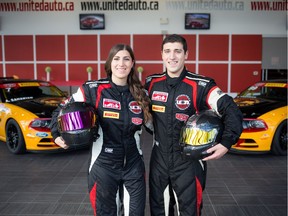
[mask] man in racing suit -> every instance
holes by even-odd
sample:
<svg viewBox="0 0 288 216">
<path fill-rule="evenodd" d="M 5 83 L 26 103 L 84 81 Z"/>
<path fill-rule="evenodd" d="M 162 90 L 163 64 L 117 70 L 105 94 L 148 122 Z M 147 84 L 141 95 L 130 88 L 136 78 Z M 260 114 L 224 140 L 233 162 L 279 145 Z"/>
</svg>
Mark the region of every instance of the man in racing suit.
<svg viewBox="0 0 288 216">
<path fill-rule="evenodd" d="M 170 35 L 165 38 L 162 44 L 162 58 L 166 67 L 165 73 L 152 75 L 147 77 L 145 87 L 148 91 L 151 102 L 151 106 L 154 128 L 154 140 L 150 163 L 150 174 L 149 178 L 150 194 L 150 206 L 151 216 L 163 216 L 169 214 L 169 203 L 172 195 L 172 199 L 176 204 L 179 216 L 197 216 L 201 215 L 202 203 L 202 193 L 205 187 L 206 173 L 206 160 L 221 158 L 237 140 L 242 132 L 242 114 L 231 97 L 223 93 L 216 84 L 213 79 L 190 72 L 184 67 L 184 62 L 187 57 L 187 44 L 185 39 L 178 35 Z M 181 149 L 179 144 L 180 132 L 185 121 L 192 115 L 202 110 L 207 110 L 212 108 L 222 119 L 225 126 L 221 142 L 207 151 L 207 157 L 202 160 L 195 160 L 181 156 Z M 169 192 L 169 184 L 172 189 L 173 192 Z"/>
<path fill-rule="evenodd" d="M 98 139 L 93 143 L 89 163 L 88 186 L 90 196 L 90 200 L 94 211 L 94 215 L 106 216 L 119 215 L 119 202 L 116 200 L 118 192 L 123 190 L 124 196 L 120 199 L 124 206 L 125 215 L 136 216 L 144 216 L 144 212 L 146 201 L 145 169 L 142 152 L 140 146 L 140 140 L 141 128 L 145 121 L 145 113 L 142 108 L 136 100 L 129 87 L 134 82 L 132 78 L 125 78 L 123 74 L 129 72 L 131 67 L 130 77 L 135 72 L 134 67 L 134 56 L 130 47 L 120 44 L 111 49 L 111 52 L 105 66 L 109 78 L 107 78 L 96 81 L 88 81 L 81 86 L 66 103 L 72 103 L 76 101 L 86 102 L 96 108 L 98 129 Z M 53 114 L 51 132 L 55 141 L 60 135 L 57 126 L 58 109 Z M 144 94 L 138 97 L 147 97 L 147 109 L 149 112 L 149 100 L 143 88 L 138 91 Z M 111 70 L 109 63 L 115 61 L 115 68 L 121 68 L 114 73 L 112 63 Z M 124 85 L 115 85 L 116 79 L 118 82 L 124 80 Z M 140 81 L 137 80 L 137 85 L 140 86 Z M 140 103 L 145 104 L 144 99 Z M 125 71 L 127 66 L 129 71 Z M 133 66 L 131 65 L 132 60 Z"/>
</svg>

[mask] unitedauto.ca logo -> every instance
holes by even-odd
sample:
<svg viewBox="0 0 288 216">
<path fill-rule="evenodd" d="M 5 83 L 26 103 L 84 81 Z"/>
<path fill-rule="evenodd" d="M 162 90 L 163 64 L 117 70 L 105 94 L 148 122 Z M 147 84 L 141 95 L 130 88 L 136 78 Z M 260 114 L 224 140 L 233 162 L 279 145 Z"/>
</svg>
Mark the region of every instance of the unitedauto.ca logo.
<svg viewBox="0 0 288 216">
<path fill-rule="evenodd" d="M 7 2 L 1 1 L 0 4 L 0 11 L 7 11 L 28 12 L 33 11 L 37 12 L 50 11 L 60 12 L 65 11 L 74 11 L 75 6 L 73 1 L 57 0 L 52 0 L 54 1 L 48 0 L 31 0 L 15 1 L 9 2 L 9 0 L 5 1 Z"/>
<path fill-rule="evenodd" d="M 111 1 L 104 0 L 106 1 L 103 0 L 99 1 L 82 1 L 81 4 L 81 10 L 86 11 L 114 11 L 112 10 L 119 11 L 144 11 L 155 10 L 159 10 L 159 1 L 150 1 L 136 0 L 138 1 L 130 0 L 122 0 L 124 1 L 118 0 L 109 0 Z"/>
</svg>

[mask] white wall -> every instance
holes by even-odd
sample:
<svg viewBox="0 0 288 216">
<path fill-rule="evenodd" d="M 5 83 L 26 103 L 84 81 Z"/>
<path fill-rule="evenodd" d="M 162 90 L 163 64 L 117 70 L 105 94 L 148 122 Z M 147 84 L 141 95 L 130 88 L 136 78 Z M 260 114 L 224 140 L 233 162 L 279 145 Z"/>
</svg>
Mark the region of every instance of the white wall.
<svg viewBox="0 0 288 216">
<path fill-rule="evenodd" d="M 73 10 L 67 12 L 59 11 L 26 11 L 8 12 L 3 11 L 4 4 L 9 3 L 14 3 L 18 6 L 19 3 L 30 3 L 32 0 L 0 0 L 0 33 L 6 35 L 13 34 L 112 34 L 161 34 L 164 30 L 168 33 L 191 34 L 201 33 L 202 34 L 260 34 L 271 37 L 280 37 L 287 36 L 287 1 L 286 4 L 286 10 L 278 10 L 280 5 L 276 5 L 277 2 L 283 6 L 283 0 L 265 0 L 272 5 L 274 1 L 274 10 L 266 11 L 261 10 L 255 11 L 251 9 L 251 0 L 185 0 L 160 0 L 156 1 L 132 0 L 117 0 L 122 3 L 140 2 L 147 4 L 159 2 L 159 10 L 127 10 L 85 11 L 81 10 L 81 2 L 86 2 L 83 0 L 34 0 L 32 2 L 44 5 L 53 4 L 69 4 L 74 6 Z M 184 12 L 205 12 L 211 14 L 211 26 L 210 30 L 184 30 Z M 106 26 L 105 30 L 79 30 L 79 13 L 104 13 L 106 20 Z M 160 18 L 169 20 L 167 24 L 160 24 Z M 116 0 L 110 0 L 114 4 Z M 93 0 L 100 3 L 103 1 Z M 206 10 L 202 8 L 206 5 Z"/>
</svg>

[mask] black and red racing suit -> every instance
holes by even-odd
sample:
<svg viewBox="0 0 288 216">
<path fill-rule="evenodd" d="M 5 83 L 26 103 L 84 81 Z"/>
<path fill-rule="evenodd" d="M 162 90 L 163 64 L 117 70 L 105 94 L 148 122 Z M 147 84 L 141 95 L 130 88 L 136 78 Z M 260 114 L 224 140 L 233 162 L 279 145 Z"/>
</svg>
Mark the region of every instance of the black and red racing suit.
<svg viewBox="0 0 288 216">
<path fill-rule="evenodd" d="M 202 193 L 205 187 L 206 175 L 206 163 L 201 160 L 195 160 L 184 158 L 181 154 L 181 149 L 179 144 L 180 132 L 185 121 L 192 115 L 202 110 L 213 109 L 220 115 L 224 122 L 225 126 L 221 142 L 228 150 L 237 140 L 242 132 L 242 114 L 230 96 L 222 92 L 213 79 L 202 76 L 189 72 L 184 68 L 180 76 L 176 78 L 171 78 L 165 73 L 152 75 L 147 77 L 145 86 L 151 99 L 151 108 L 153 117 L 154 133 L 154 137 L 153 146 L 150 163 L 149 186 L 150 186 L 150 206 L 151 216 L 161 216 L 168 215 L 169 209 L 169 203 L 171 192 L 169 194 L 169 185 L 171 185 L 174 195 L 179 214 L 182 216 L 200 216 L 202 207 Z"/>
<path fill-rule="evenodd" d="M 98 81 L 89 81 L 83 84 L 72 96 L 67 102 L 79 101 L 88 103 L 96 107 L 97 115 L 97 122 L 99 126 L 98 135 L 98 139 L 93 143 L 89 162 L 88 185 L 91 203 L 94 210 L 94 215 L 108 216 L 115 215 L 119 215 L 119 190 L 122 191 L 123 196 L 121 199 L 123 202 L 125 215 L 136 216 L 144 215 L 146 196 L 145 170 L 142 152 L 140 146 L 140 137 L 144 115 L 142 110 L 131 94 L 127 86 L 117 86 L 108 79 L 103 79 Z M 55 112 L 52 119 L 51 128 L 52 134 L 54 139 L 60 135 L 57 129 L 57 112 Z"/>
</svg>

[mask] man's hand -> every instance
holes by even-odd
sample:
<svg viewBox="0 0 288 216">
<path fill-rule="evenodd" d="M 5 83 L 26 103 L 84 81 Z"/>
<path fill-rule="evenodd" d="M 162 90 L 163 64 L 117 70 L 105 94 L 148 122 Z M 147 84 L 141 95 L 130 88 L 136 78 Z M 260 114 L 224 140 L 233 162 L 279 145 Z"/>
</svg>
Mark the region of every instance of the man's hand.
<svg viewBox="0 0 288 216">
<path fill-rule="evenodd" d="M 207 150 L 207 154 L 211 153 L 213 154 L 209 156 L 204 158 L 204 159 L 201 160 L 206 161 L 214 159 L 218 159 L 224 156 L 228 151 L 228 149 L 220 143 L 208 149 Z"/>
<path fill-rule="evenodd" d="M 63 138 L 59 136 L 59 137 L 56 138 L 55 141 L 56 144 L 64 149 L 68 149 L 70 147 L 64 143 L 66 142 L 62 139 Z"/>
</svg>

